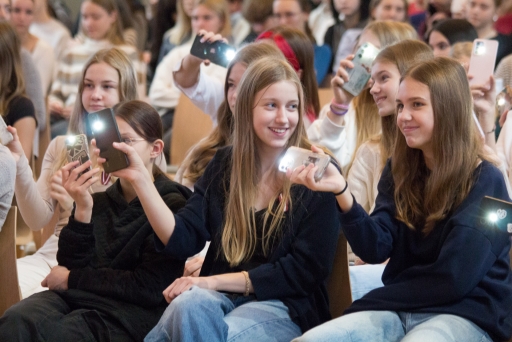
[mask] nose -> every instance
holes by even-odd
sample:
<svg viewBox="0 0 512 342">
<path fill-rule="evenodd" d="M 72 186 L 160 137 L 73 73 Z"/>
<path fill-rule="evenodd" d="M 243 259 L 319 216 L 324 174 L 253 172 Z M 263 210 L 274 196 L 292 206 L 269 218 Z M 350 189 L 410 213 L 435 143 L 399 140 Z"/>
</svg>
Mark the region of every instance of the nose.
<svg viewBox="0 0 512 342">
<path fill-rule="evenodd" d="M 403 107 L 401 111 L 397 113 L 397 124 L 400 125 L 401 123 L 409 121 L 411 118 L 409 111 L 404 107 Z"/>
<path fill-rule="evenodd" d="M 373 95 L 378 93 L 380 90 L 379 85 L 378 87 L 377 82 L 373 82 L 373 84 L 370 89 L 370 93 Z"/>
<path fill-rule="evenodd" d="M 101 88 L 99 87 L 94 87 L 91 97 L 94 99 L 101 99 L 102 95 Z"/>
<path fill-rule="evenodd" d="M 283 105 L 282 107 L 281 105 L 277 111 L 275 121 L 277 123 L 285 124 L 288 123 L 288 119 L 287 110 L 286 106 Z"/>
<path fill-rule="evenodd" d="M 278 21 L 279 25 L 287 25 L 288 23 L 286 16 L 283 15 L 278 17 Z"/>
</svg>

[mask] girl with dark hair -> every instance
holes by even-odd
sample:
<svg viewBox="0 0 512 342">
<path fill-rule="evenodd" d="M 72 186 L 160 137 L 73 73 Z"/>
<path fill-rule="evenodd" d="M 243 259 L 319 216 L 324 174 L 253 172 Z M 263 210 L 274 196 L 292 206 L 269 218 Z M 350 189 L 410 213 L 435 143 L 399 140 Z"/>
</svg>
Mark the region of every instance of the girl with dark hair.
<svg viewBox="0 0 512 342">
<path fill-rule="evenodd" d="M 353 197 L 343 176 L 331 165 L 318 183 L 312 178 L 316 168 L 311 166 L 298 168 L 289 174 L 291 180 L 322 192 L 329 191 L 336 194 L 343 230 L 354 251 L 369 263 L 379 263 L 390 258 L 382 277 L 384 286 L 373 290 L 352 304 L 341 317 L 309 331 L 296 341 L 328 341 L 333 340 L 370 341 L 479 341 L 508 340 L 512 333 L 512 291 L 509 250 L 511 245 L 508 233 L 487 222 L 479 206 L 484 196 L 510 201 L 502 174 L 485 151 L 482 140 L 475 129 L 472 113 L 472 97 L 465 70 L 457 61 L 442 56 L 416 65 L 407 71 L 401 80 L 396 98 L 397 124 L 400 131 L 397 135 L 391 157 L 382 172 L 374 212 L 369 216 Z"/>
<path fill-rule="evenodd" d="M 455 43 L 462 42 L 472 42 L 479 37 L 475 29 L 467 20 L 461 19 L 446 19 L 436 24 L 430 33 L 428 39 L 428 43 L 432 48 L 436 57 L 449 57 L 451 52 L 451 48 Z"/>
<path fill-rule="evenodd" d="M 59 341 L 105 340 L 114 341 L 140 341 L 159 318 L 165 309 L 165 301 L 161 294 L 167 285 L 182 274 L 184 260 L 157 253 L 154 243 L 154 233 L 135 190 L 129 181 L 119 174 L 119 179 L 104 192 L 91 194 L 89 188 L 99 181 L 99 167 L 86 171 L 92 165 L 89 161 L 78 167 L 78 162 L 69 163 L 61 169 L 63 186 L 75 202 L 75 207 L 67 225 L 61 232 L 57 257 L 58 263 L 41 283 L 50 290 L 32 295 L 10 308 L 0 320 L 0 340 L 5 341 L 28 341 L 32 340 Z M 161 120 L 157 112 L 149 105 L 140 101 L 131 101 L 116 106 L 115 115 L 123 145 L 130 146 L 133 153 L 137 154 L 140 165 L 147 173 L 155 191 L 165 207 L 175 211 L 183 207 L 190 193 L 188 189 L 170 180 L 154 165 L 163 148 Z"/>
</svg>

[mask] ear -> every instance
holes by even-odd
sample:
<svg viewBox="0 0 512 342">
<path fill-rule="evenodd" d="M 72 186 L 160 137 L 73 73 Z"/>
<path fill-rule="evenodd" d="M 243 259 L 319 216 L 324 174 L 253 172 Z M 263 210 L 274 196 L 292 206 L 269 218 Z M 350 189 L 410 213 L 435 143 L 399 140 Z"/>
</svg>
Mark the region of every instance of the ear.
<svg viewBox="0 0 512 342">
<path fill-rule="evenodd" d="M 300 80 L 302 81 L 303 71 L 303 69 L 299 69 L 297 72 L 297 74 Z"/>
<path fill-rule="evenodd" d="M 163 140 L 159 139 L 157 139 L 157 140 L 153 142 L 153 145 L 152 150 L 150 155 L 151 159 L 156 159 L 162 152 L 164 147 L 164 143 Z"/>
<path fill-rule="evenodd" d="M 118 15 L 117 11 L 111 11 L 113 12 L 109 14 L 110 19 L 110 23 L 111 25 L 115 23 L 117 19 Z"/>
</svg>

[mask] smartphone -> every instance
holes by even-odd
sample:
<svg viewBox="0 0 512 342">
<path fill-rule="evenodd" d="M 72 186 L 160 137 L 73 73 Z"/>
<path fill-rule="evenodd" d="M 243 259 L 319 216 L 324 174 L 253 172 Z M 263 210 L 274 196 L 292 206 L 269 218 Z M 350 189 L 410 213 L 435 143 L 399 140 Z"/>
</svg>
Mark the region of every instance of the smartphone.
<svg viewBox="0 0 512 342">
<path fill-rule="evenodd" d="M 318 166 L 318 170 L 316 172 L 314 177 L 316 181 L 321 179 L 331 159 L 329 155 L 315 153 L 309 150 L 293 146 L 288 148 L 285 154 L 280 161 L 278 168 L 278 171 L 285 172 L 289 169 L 294 169 L 297 167 L 302 165 L 307 166 L 312 163 L 316 166 Z"/>
<path fill-rule="evenodd" d="M 121 139 L 118 127 L 115 119 L 113 109 L 107 108 L 100 111 L 91 113 L 88 114 L 87 118 L 89 126 L 96 140 L 96 144 L 100 151 L 100 157 L 107 159 L 103 165 L 103 167 L 105 172 L 110 173 L 125 168 L 129 166 L 129 162 L 126 154 L 112 147 L 114 142 L 121 142 Z"/>
<path fill-rule="evenodd" d="M 508 233 L 512 236 L 512 203 L 503 200 L 485 196 L 482 200 L 480 206 L 480 219 L 482 224 L 493 227 Z"/>
<path fill-rule="evenodd" d="M 227 44 L 222 41 L 216 41 L 212 43 L 208 42 L 201 43 L 202 36 L 197 35 L 191 47 L 190 54 L 204 60 L 208 59 L 212 63 L 219 65 L 223 67 L 226 67 L 236 54 L 235 48 Z"/>
<path fill-rule="evenodd" d="M 87 138 L 85 134 L 80 134 L 75 136 L 71 135 L 66 138 L 66 155 L 68 163 L 73 162 L 78 160 L 80 165 L 81 165 L 89 160 L 88 142 Z M 79 177 L 90 170 L 90 167 L 85 170 L 79 174 Z"/>
<path fill-rule="evenodd" d="M 11 133 L 7 130 L 7 126 L 2 116 L 0 114 L 0 144 L 4 145 L 4 146 L 10 143 L 13 139 L 13 137 Z"/>
<path fill-rule="evenodd" d="M 494 40 L 475 39 L 473 43 L 473 47 L 469 64 L 468 75 L 473 76 L 469 83 L 472 85 L 479 85 L 486 84 L 489 80 L 490 76 L 494 74 L 495 65 L 498 48 L 498 42 Z"/>
<path fill-rule="evenodd" d="M 371 70 L 372 64 L 374 60 L 380 51 L 380 50 L 370 43 L 365 43 L 358 49 L 353 60 L 354 68 L 348 70 L 349 76 L 349 80 L 343 85 L 343 89 L 344 89 L 353 95 L 356 96 L 365 88 L 371 76 Z"/>
</svg>

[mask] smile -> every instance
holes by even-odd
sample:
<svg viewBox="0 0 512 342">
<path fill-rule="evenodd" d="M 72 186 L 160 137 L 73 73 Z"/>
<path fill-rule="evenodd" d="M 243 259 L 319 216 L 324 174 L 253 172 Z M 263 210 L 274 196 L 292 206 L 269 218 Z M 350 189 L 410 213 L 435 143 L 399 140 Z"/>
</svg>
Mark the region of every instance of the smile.
<svg viewBox="0 0 512 342">
<path fill-rule="evenodd" d="M 274 128 L 270 128 L 269 126 L 269 129 L 275 133 L 280 134 L 286 133 L 285 132 L 289 129 L 287 128 L 280 128 L 282 129 Z"/>
<path fill-rule="evenodd" d="M 381 96 L 379 97 L 374 97 L 374 100 L 377 105 L 378 105 L 386 99 L 386 96 Z"/>
</svg>

